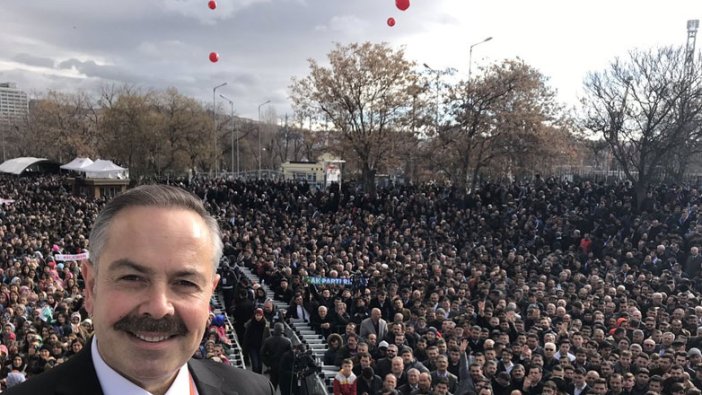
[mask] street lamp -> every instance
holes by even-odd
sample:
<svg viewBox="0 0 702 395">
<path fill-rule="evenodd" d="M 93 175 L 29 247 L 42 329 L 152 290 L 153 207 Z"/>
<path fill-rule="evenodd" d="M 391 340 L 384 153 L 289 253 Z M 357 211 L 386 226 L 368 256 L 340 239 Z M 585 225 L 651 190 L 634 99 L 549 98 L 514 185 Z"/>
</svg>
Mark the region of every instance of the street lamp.
<svg viewBox="0 0 702 395">
<path fill-rule="evenodd" d="M 259 164 L 258 175 L 259 179 L 261 175 L 262 146 L 261 141 L 261 107 L 271 102 L 271 100 L 267 100 L 259 105 L 258 106 L 258 124 L 259 122 L 258 129 L 258 155 L 259 161 L 258 166 Z"/>
<path fill-rule="evenodd" d="M 213 155 L 215 163 L 214 168 L 215 172 L 218 166 L 217 143 L 216 115 L 216 91 L 217 89 L 227 85 L 227 81 L 214 87 L 213 88 L 213 119 L 214 151 Z"/>
<path fill-rule="evenodd" d="M 472 52 L 474 47 L 480 44 L 484 43 L 493 39 L 493 37 L 488 37 L 483 40 L 479 42 L 475 43 L 470 46 L 469 53 L 469 67 L 468 78 L 469 82 L 471 80 L 472 70 Z"/>
<path fill-rule="evenodd" d="M 435 74 L 436 82 L 436 97 L 435 120 L 435 124 L 436 130 L 438 133 L 439 123 L 439 118 L 440 96 L 440 76 L 441 72 L 432 68 L 426 63 L 422 64 L 426 69 Z"/>
<path fill-rule="evenodd" d="M 234 102 L 226 96 L 220 93 L 220 97 L 230 103 L 231 109 L 231 114 L 232 130 L 230 134 L 231 138 L 231 167 L 230 167 L 232 174 L 234 171 L 234 127 L 235 129 L 234 120 Z M 239 146 L 238 135 L 237 136 L 237 175 L 238 177 L 239 170 L 238 166 L 239 150 L 238 151 Z"/>
</svg>

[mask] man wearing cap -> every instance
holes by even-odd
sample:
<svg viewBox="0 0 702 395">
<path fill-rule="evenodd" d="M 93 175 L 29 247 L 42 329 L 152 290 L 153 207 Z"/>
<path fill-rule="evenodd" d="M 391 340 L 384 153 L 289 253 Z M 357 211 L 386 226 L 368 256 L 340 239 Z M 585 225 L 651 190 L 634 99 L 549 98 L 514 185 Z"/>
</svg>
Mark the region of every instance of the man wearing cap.
<svg viewBox="0 0 702 395">
<path fill-rule="evenodd" d="M 93 321 L 95 335 L 83 349 L 67 361 L 6 391 L 3 395 L 41 395 L 76 394 L 113 395 L 147 393 L 154 395 L 175 394 L 218 395 L 235 387 L 239 395 L 274 395 L 272 385 L 265 377 L 211 361 L 191 359 L 199 347 L 205 333 L 211 298 L 219 280 L 216 269 L 222 254 L 221 236 L 216 220 L 207 213 L 201 199 L 179 188 L 159 185 L 145 185 L 130 190 L 112 199 L 95 219 L 90 239 L 90 261 L 81 262 L 81 270 L 85 285 L 85 307 Z"/>
<path fill-rule="evenodd" d="M 382 377 L 385 377 L 391 371 L 392 359 L 397 356 L 398 351 L 398 347 L 393 344 L 389 344 L 383 341 L 380 346 L 382 347 L 384 342 L 386 349 L 386 357 L 376 360 L 376 373 Z"/>
<path fill-rule="evenodd" d="M 377 361 L 385 357 L 387 353 L 387 349 L 389 345 L 388 341 L 383 340 L 378 344 L 376 348 L 371 350 L 371 356 L 372 354 L 374 360 Z"/>
</svg>

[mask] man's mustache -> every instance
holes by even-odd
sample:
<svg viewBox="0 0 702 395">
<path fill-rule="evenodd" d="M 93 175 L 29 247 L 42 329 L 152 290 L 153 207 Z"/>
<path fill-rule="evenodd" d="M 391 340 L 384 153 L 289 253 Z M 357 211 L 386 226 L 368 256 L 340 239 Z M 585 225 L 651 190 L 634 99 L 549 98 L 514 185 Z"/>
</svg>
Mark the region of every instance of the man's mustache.
<svg viewBox="0 0 702 395">
<path fill-rule="evenodd" d="M 144 332 L 152 332 L 168 334 L 169 336 L 176 335 L 185 335 L 188 331 L 188 330 L 184 322 L 177 316 L 166 316 L 160 319 L 154 319 L 148 316 L 127 315 L 114 324 L 114 328 L 117 330 L 125 331 L 133 333 Z"/>
</svg>

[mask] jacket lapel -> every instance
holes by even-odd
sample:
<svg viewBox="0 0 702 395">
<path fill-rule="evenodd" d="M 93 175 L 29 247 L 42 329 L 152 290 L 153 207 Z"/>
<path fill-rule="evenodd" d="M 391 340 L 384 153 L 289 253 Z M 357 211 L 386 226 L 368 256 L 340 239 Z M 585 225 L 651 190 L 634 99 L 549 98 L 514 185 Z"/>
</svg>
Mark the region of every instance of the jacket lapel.
<svg viewBox="0 0 702 395">
<path fill-rule="evenodd" d="M 56 384 L 55 393 L 61 395 L 103 395 L 103 393 L 92 361 L 91 348 L 89 341 L 78 354 L 68 360 L 63 366 L 64 370 L 61 375 Z"/>
<path fill-rule="evenodd" d="M 227 389 L 227 392 L 223 392 L 222 385 L 222 379 L 213 374 L 213 372 L 207 368 L 203 362 L 196 359 L 191 359 L 188 363 L 189 369 L 194 379 L 199 395 L 238 395 L 238 392 L 232 389 Z"/>
</svg>

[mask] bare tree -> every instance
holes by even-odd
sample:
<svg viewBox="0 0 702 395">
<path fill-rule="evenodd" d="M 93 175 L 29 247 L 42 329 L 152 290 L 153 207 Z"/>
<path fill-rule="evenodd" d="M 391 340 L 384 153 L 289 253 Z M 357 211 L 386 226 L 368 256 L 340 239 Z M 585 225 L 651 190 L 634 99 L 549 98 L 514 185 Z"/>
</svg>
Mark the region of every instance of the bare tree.
<svg viewBox="0 0 702 395">
<path fill-rule="evenodd" d="M 202 159 L 208 158 L 211 150 L 209 135 L 212 122 L 211 118 L 201 104 L 192 98 L 187 97 L 181 94 L 173 87 L 163 92 L 159 93 L 156 98 L 158 111 L 162 118 L 162 122 L 159 126 L 163 150 L 157 160 L 156 169 L 159 173 L 165 169 L 177 172 L 183 172 L 189 168 L 193 168 Z"/>
<path fill-rule="evenodd" d="M 386 44 L 366 43 L 360 44 L 356 43 L 344 46 L 338 44 L 328 55 L 329 67 L 323 66 L 313 59 L 309 60 L 310 74 L 302 79 L 292 79 L 291 96 L 295 110 L 304 116 L 323 116 L 332 126 L 331 132 L 338 134 L 340 147 L 348 155 L 353 155 L 359 165 L 364 190 L 375 194 L 375 175 L 386 159 L 392 147 L 392 140 L 398 137 L 398 132 L 411 133 L 408 124 L 412 92 L 420 83 L 421 76 L 413 68 L 415 64 L 405 59 L 403 50 L 394 50 Z"/>
<path fill-rule="evenodd" d="M 28 118 L 27 128 L 25 136 L 19 136 L 23 153 L 47 157 L 60 162 L 70 160 L 77 156 L 96 156 L 97 131 L 99 120 L 99 112 L 93 99 L 87 94 L 83 92 L 71 94 L 66 94 L 50 90 L 46 95 L 36 101 Z"/>
<path fill-rule="evenodd" d="M 130 174 L 147 174 L 157 172 L 157 157 L 163 154 L 161 130 L 158 126 L 163 124 L 163 119 L 158 110 L 155 92 L 142 93 L 135 89 L 124 89 L 110 107 L 105 109 L 101 132 L 103 137 L 100 149 L 101 153 L 130 168 Z"/>
<path fill-rule="evenodd" d="M 555 143 L 568 140 L 567 120 L 560 105 L 555 101 L 555 93 L 547 86 L 545 77 L 532 67 L 518 59 L 491 65 L 480 78 L 461 82 L 451 88 L 447 100 L 450 118 L 449 123 L 440 129 L 436 148 L 441 156 L 438 161 L 451 180 L 460 188 L 465 188 L 470 176 L 474 187 L 481 170 L 496 163 L 496 159 L 501 159 L 503 163 L 496 166 L 507 172 L 518 168 L 530 169 L 534 163 L 547 154 L 560 158 L 564 147 Z"/>
<path fill-rule="evenodd" d="M 684 62 L 686 53 L 681 49 L 668 47 L 654 50 L 643 51 L 639 50 L 631 51 L 626 59 L 616 58 L 605 71 L 589 73 L 585 82 L 586 95 L 582 100 L 586 111 L 582 120 L 583 126 L 593 134 L 600 136 L 608 143 L 614 158 L 633 187 L 640 207 L 648 187 L 661 176 L 661 169 L 674 155 L 689 154 L 688 148 L 699 147 L 699 118 L 702 111 L 702 75 L 699 67 L 686 71 Z M 685 165 L 681 164 L 677 167 L 684 169 Z M 683 161 L 690 159 L 677 157 Z"/>
</svg>

